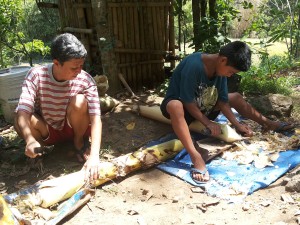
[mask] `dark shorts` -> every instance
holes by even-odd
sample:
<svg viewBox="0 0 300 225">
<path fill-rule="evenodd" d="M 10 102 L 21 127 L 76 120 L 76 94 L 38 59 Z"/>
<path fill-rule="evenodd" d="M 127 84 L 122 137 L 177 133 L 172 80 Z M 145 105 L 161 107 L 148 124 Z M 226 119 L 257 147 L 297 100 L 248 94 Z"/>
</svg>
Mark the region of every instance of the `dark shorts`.
<svg viewBox="0 0 300 225">
<path fill-rule="evenodd" d="M 160 106 L 161 111 L 164 116 L 165 117 L 169 119 L 170 119 L 170 117 L 169 113 L 168 113 L 166 108 L 168 103 L 172 100 L 175 100 L 182 101 L 178 99 L 168 98 L 169 99 L 164 99 Z M 196 120 L 184 107 L 184 117 L 188 125 L 189 125 L 195 120 Z M 213 120 L 212 121 L 216 119 L 220 112 L 219 110 L 217 111 L 213 111 L 206 117 L 211 120 Z"/>
<path fill-rule="evenodd" d="M 64 142 L 73 140 L 74 136 L 74 132 L 72 127 L 70 127 L 70 126 L 67 121 L 66 121 L 64 126 L 62 130 L 57 130 L 48 125 L 48 129 L 49 133 L 48 137 L 44 140 L 43 140 L 45 145 L 55 145 L 53 144 Z M 84 135 L 84 137 L 89 137 L 91 134 L 91 126 L 89 126 L 86 131 Z"/>
</svg>

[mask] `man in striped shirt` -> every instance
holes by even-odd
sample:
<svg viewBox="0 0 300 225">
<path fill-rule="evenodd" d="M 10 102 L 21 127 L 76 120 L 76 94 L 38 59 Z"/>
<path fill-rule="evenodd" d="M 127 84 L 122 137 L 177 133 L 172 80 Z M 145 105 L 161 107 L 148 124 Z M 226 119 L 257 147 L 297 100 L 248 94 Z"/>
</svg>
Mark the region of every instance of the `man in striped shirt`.
<svg viewBox="0 0 300 225">
<path fill-rule="evenodd" d="M 25 154 L 30 158 L 34 158 L 41 154 L 35 151 L 43 146 L 51 145 L 64 141 L 73 140 L 75 150 L 79 161 L 84 162 L 85 179 L 97 179 L 99 166 L 99 152 L 101 141 L 102 129 L 100 105 L 96 84 L 91 76 L 82 69 L 87 53 L 86 49 L 80 41 L 72 34 L 66 33 L 57 36 L 52 42 L 51 53 L 53 63 L 43 66 L 32 68 L 25 77 L 19 102 L 16 110 L 17 114 L 15 120 L 15 128 L 18 133 L 26 142 Z M 89 137 L 91 137 L 91 146 L 89 146 Z"/>
</svg>

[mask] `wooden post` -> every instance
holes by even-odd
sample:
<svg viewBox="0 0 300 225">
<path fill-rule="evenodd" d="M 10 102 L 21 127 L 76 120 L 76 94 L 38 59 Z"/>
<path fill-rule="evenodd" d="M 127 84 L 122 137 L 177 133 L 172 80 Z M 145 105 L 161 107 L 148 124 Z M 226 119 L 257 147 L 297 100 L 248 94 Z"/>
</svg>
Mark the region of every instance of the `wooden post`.
<svg viewBox="0 0 300 225">
<path fill-rule="evenodd" d="M 118 76 L 118 72 L 117 65 L 115 57 L 113 50 L 114 43 L 108 26 L 108 22 L 107 9 L 108 9 L 106 0 L 91 0 L 92 8 L 95 21 L 95 24 L 99 46 L 101 54 L 101 59 L 104 75 L 108 76 L 110 89 L 108 91 L 109 94 L 113 94 L 117 92 L 121 87 L 120 82 Z"/>
</svg>

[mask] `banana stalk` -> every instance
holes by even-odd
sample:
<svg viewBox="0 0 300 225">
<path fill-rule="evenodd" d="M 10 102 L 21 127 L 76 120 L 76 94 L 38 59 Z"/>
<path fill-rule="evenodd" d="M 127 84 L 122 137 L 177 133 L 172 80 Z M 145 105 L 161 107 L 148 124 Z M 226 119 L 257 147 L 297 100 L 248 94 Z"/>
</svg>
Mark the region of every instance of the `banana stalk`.
<svg viewBox="0 0 300 225">
<path fill-rule="evenodd" d="M 0 224 L 3 225 L 12 225 L 19 224 L 17 220 L 15 218 L 13 214 L 1 194 L 0 195 Z"/>
<path fill-rule="evenodd" d="M 164 123 L 171 124 L 171 121 L 163 116 L 159 107 L 160 106 L 148 106 L 141 105 L 137 106 L 134 106 L 134 110 L 138 112 L 141 115 L 147 118 L 159 121 Z M 242 137 L 232 128 L 227 124 L 223 124 L 217 123 L 220 127 L 221 129 L 221 134 L 215 137 L 226 142 L 232 142 L 237 141 L 242 139 Z M 207 130 L 207 129 L 203 124 L 196 120 L 189 125 L 190 130 L 200 133 L 202 133 L 206 134 Z"/>
<path fill-rule="evenodd" d="M 124 176 L 141 168 L 147 168 L 173 157 L 184 148 L 182 144 L 179 140 L 175 139 L 157 145 L 145 148 L 142 148 L 134 152 L 116 158 L 111 162 L 103 162 L 100 167 L 99 174 L 99 179 L 93 182 L 92 186 L 98 186 L 117 177 Z M 26 202 L 32 209 L 35 206 L 41 206 L 46 208 L 71 197 L 80 189 L 85 185 L 83 170 L 63 176 L 42 182 L 24 190 L 5 196 L 6 201 L 10 203 L 15 203 L 19 201 Z"/>
</svg>

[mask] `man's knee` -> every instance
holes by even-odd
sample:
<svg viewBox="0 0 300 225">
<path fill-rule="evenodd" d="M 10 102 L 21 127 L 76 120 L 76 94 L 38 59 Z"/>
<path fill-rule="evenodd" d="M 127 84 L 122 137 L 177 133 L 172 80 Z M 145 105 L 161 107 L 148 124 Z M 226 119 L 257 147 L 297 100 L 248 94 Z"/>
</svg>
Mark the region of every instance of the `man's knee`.
<svg viewBox="0 0 300 225">
<path fill-rule="evenodd" d="M 69 104 L 68 109 L 70 109 L 78 111 L 87 111 L 88 102 L 84 95 L 82 94 L 78 94 L 74 96 L 70 99 L 70 100 Z"/>
<path fill-rule="evenodd" d="M 173 100 L 169 102 L 166 107 L 167 111 L 170 115 L 171 116 L 184 116 L 184 110 L 182 102 L 178 100 Z"/>
<path fill-rule="evenodd" d="M 239 93 L 237 92 L 233 92 L 235 93 L 230 93 L 229 96 L 230 100 L 236 102 L 244 101 L 244 100 L 243 96 Z"/>
</svg>

